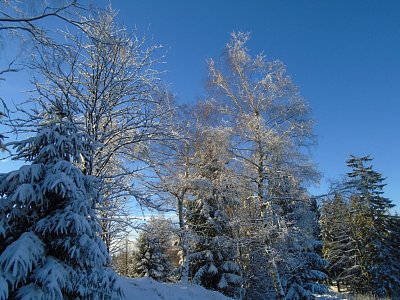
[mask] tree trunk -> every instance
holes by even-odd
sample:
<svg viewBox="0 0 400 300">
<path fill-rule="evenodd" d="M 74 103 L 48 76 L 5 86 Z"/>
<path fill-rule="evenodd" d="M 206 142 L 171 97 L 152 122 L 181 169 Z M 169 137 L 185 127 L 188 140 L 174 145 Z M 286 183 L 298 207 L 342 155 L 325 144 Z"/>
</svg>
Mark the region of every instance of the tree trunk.
<svg viewBox="0 0 400 300">
<path fill-rule="evenodd" d="M 183 196 L 184 192 L 181 193 L 183 194 L 177 197 L 177 202 L 178 218 L 180 229 L 180 242 L 182 250 L 182 264 L 181 279 L 181 283 L 186 284 L 188 284 L 189 278 L 189 251 L 188 242 L 187 231 L 185 227 L 185 225 L 183 213 Z"/>
</svg>

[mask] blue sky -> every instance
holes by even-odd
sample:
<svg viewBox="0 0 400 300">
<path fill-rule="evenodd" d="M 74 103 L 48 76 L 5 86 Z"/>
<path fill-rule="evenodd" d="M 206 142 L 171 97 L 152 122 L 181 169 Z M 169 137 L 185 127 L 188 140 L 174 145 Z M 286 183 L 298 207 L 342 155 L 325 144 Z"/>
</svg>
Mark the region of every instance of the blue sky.
<svg viewBox="0 0 400 300">
<path fill-rule="evenodd" d="M 317 191 L 324 192 L 327 186 L 325 180 L 338 177 L 348 171 L 344 161 L 351 155 L 372 155 L 374 168 L 387 177 L 386 195 L 400 206 L 400 126 L 400 1 L 304 1 L 300 0 L 292 1 L 182 1 L 149 0 L 145 1 L 121 1 L 115 0 L 112 6 L 120 11 L 119 16 L 127 27 L 137 26 L 139 33 L 144 32 L 156 42 L 164 45 L 166 52 L 166 80 L 180 102 L 190 102 L 203 96 L 207 72 L 205 62 L 208 57 L 218 58 L 232 31 L 249 31 L 253 36 L 248 46 L 253 54 L 264 52 L 268 57 L 281 60 L 287 65 L 289 73 L 300 88 L 302 94 L 311 107 L 316 121 L 315 131 L 318 137 L 318 144 L 312 155 L 324 177 Z"/>
<path fill-rule="evenodd" d="M 162 66 L 167 72 L 164 77 L 171 91 L 176 94 L 180 103 L 190 102 L 203 96 L 207 72 L 205 62 L 207 58 L 218 58 L 232 31 L 249 31 L 253 35 L 249 45 L 252 54 L 263 52 L 270 58 L 282 60 L 288 66 L 288 71 L 311 107 L 316 121 L 315 131 L 319 144 L 312 152 L 313 157 L 324 177 L 317 192 L 323 193 L 326 188 L 325 179 L 337 178 L 348 171 L 345 162 L 349 155 L 372 155 L 374 159 L 373 166 L 387 178 L 386 194 L 400 207 L 400 140 L 398 132 L 400 128 L 400 1 L 346 1 L 342 0 L 328 1 L 317 0 L 236 1 L 141 0 L 133 1 L 113 0 L 112 7 L 120 11 L 119 19 L 129 28 L 137 27 L 139 36 L 144 32 L 155 43 L 164 45 L 166 63 Z M 109 1 L 95 1 L 96 5 L 106 6 Z"/>
</svg>

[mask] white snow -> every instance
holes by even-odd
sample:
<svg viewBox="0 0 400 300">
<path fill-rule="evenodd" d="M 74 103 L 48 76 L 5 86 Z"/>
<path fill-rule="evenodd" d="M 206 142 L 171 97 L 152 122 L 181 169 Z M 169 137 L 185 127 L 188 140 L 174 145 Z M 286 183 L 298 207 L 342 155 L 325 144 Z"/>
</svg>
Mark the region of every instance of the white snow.
<svg viewBox="0 0 400 300">
<path fill-rule="evenodd" d="M 198 285 L 190 284 L 180 284 L 164 283 L 158 282 L 150 278 L 137 278 L 135 279 L 120 277 L 119 283 L 124 292 L 126 300 L 134 299 L 153 300 L 208 300 L 206 299 L 215 300 L 227 300 L 231 299 L 220 293 L 206 289 Z"/>
</svg>

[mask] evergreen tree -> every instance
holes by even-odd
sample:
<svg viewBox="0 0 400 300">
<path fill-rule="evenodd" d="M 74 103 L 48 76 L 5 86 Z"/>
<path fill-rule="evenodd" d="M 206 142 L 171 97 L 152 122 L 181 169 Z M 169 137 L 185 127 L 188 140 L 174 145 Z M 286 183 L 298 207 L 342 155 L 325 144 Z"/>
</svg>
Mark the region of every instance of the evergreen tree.
<svg viewBox="0 0 400 300">
<path fill-rule="evenodd" d="M 229 171 L 226 167 L 226 154 L 224 144 L 227 140 L 226 130 L 220 128 L 200 127 L 198 133 L 198 143 L 195 154 L 197 162 L 196 167 L 197 178 L 192 181 L 191 185 L 192 199 L 187 201 L 187 213 L 186 220 L 193 237 L 190 259 L 190 277 L 194 283 L 200 284 L 206 288 L 219 291 L 231 297 L 240 297 L 242 291 L 240 285 L 242 280 L 240 267 L 236 262 L 236 253 L 229 224 L 229 219 L 226 212 L 235 200 L 235 187 L 231 186 Z"/>
<path fill-rule="evenodd" d="M 389 296 L 393 299 L 400 299 L 400 268 L 399 264 L 400 260 L 400 218 L 397 214 L 389 217 L 388 221 L 388 225 L 389 229 L 387 242 L 390 252 L 388 264 L 392 266 L 397 266 L 391 269 L 392 274 L 390 274 L 393 279 L 388 282 L 388 292 Z"/>
<path fill-rule="evenodd" d="M 269 271 L 267 256 L 265 254 L 265 246 L 260 240 L 260 236 L 266 236 L 267 229 L 259 225 L 262 220 L 259 216 L 259 204 L 257 200 L 251 197 L 244 197 L 243 201 L 238 209 L 239 220 L 239 224 L 247 224 L 244 226 L 240 226 L 237 234 L 240 247 L 239 248 L 239 259 L 241 267 L 243 270 L 243 286 L 245 289 L 245 299 L 273 299 L 275 294 L 275 288 L 271 276 L 269 276 L 270 269 Z"/>
<path fill-rule="evenodd" d="M 325 273 L 326 261 L 321 257 L 320 252 L 322 244 L 316 233 L 317 221 L 315 215 L 307 202 L 305 200 L 296 202 L 294 208 L 293 215 L 288 218 L 289 222 L 287 247 L 286 254 L 283 258 L 284 271 L 282 276 L 285 289 L 286 299 L 314 299 L 314 294 L 324 294 L 327 290 L 326 286 L 321 283 L 328 277 Z"/>
<path fill-rule="evenodd" d="M 327 268 L 330 279 L 336 281 L 339 292 L 340 290 L 340 283 L 347 285 L 354 286 L 354 281 L 360 279 L 360 262 L 357 250 L 356 242 L 353 237 L 352 226 L 350 215 L 350 205 L 345 200 L 342 194 L 336 193 L 333 198 L 324 201 L 321 210 L 322 213 L 320 221 L 321 227 L 321 235 L 323 242 L 323 255 L 329 264 Z"/>
<path fill-rule="evenodd" d="M 32 163 L 14 171 L 0 176 L 0 299 L 117 299 L 121 297 L 121 290 L 117 287 L 115 273 L 106 267 L 109 259 L 106 248 L 100 237 L 101 230 L 94 209 L 100 198 L 96 179 L 82 174 L 76 164 L 80 164 L 85 158 L 89 147 L 85 136 L 79 133 L 79 129 L 61 108 L 54 107 L 39 125 L 37 135 L 15 144 L 18 159 L 23 159 Z"/>
<path fill-rule="evenodd" d="M 163 232 L 162 228 L 157 228 L 156 225 L 160 225 L 161 221 L 153 218 L 149 223 L 147 223 L 144 229 L 140 234 L 137 243 L 137 251 L 135 251 L 133 258 L 133 275 L 139 277 L 149 277 L 159 281 L 166 281 L 172 269 L 170 259 L 167 252 L 168 248 L 167 240 L 168 236 L 165 235 L 165 229 Z"/>
<path fill-rule="evenodd" d="M 276 260 L 276 265 L 281 282 L 283 291 L 286 299 L 313 299 L 315 294 L 321 294 L 326 292 L 326 286 L 321 283 L 328 276 L 323 272 L 327 262 L 320 255 L 320 251 L 322 244 L 318 237 L 318 220 L 314 202 L 308 198 L 306 191 L 299 186 L 297 179 L 291 176 L 287 176 L 276 181 L 280 183 L 274 186 L 270 186 L 270 194 L 273 198 L 272 202 L 275 207 L 269 212 L 275 211 L 275 216 L 267 216 L 270 221 L 268 226 L 272 227 L 272 232 L 267 236 L 272 238 L 266 245 L 270 244 L 269 249 L 274 255 L 269 256 Z"/>
<path fill-rule="evenodd" d="M 222 292 L 226 295 L 240 297 L 240 287 L 241 279 L 240 268 L 238 264 L 234 262 L 234 258 L 232 255 L 232 246 L 229 242 L 229 238 L 225 236 L 228 229 L 226 216 L 222 211 L 217 209 L 202 199 L 190 201 L 188 205 L 188 212 L 187 221 L 193 233 L 194 240 L 192 243 L 190 259 L 190 277 L 193 282 L 201 285 L 208 289 L 217 290 Z"/>
<path fill-rule="evenodd" d="M 398 293 L 400 282 L 399 272 L 400 268 L 400 263 L 394 260 L 393 254 L 397 251 L 398 245 L 393 243 L 393 234 L 396 230 L 394 219 L 389 213 L 389 209 L 394 207 L 391 200 L 383 196 L 384 179 L 381 174 L 373 170 L 371 166 L 364 165 L 372 160 L 369 156 L 363 157 L 359 157 L 351 156 L 346 164 L 353 169 L 348 175 L 350 179 L 348 185 L 353 190 L 352 199 L 352 222 L 355 229 L 354 232 L 361 261 L 361 265 L 362 279 L 356 289 L 362 291 L 369 291 L 380 297 L 391 296 Z"/>
</svg>

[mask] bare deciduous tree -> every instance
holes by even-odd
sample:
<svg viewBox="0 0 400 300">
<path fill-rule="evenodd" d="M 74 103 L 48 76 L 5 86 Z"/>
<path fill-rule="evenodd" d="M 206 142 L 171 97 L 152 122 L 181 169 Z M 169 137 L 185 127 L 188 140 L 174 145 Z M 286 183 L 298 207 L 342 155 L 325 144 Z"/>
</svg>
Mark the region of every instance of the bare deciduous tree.
<svg viewBox="0 0 400 300">
<path fill-rule="evenodd" d="M 10 38 L 15 37 L 24 43 L 24 49 L 28 41 L 32 41 L 44 45 L 51 45 L 57 43 L 50 36 L 46 23 L 51 19 L 63 25 L 69 25 L 76 28 L 83 29 L 83 20 L 79 17 L 82 12 L 86 11 L 86 8 L 80 4 L 78 0 L 62 1 L 58 0 L 45 1 L 39 0 L 28 1 L 8 0 L 0 0 L 0 43 L 5 41 L 10 42 Z M 21 63 L 19 63 L 21 51 L 17 51 L 13 50 L 14 57 L 0 61 L 0 83 L 5 80 L 5 75 L 12 73 L 21 71 L 23 67 Z M 0 118 L 4 118 L 8 113 L 6 102 L 0 95 L 0 108 L 1 106 Z M 3 58 L 7 58 L 5 43 L 1 43 L 0 53 L 4 54 Z M 5 136 L 0 134 L 0 149 L 5 149 L 3 142 Z"/>
<path fill-rule="evenodd" d="M 80 29 L 84 29 L 84 20 L 80 17 L 81 13 L 85 12 L 86 8 L 77 0 L 62 1 L 58 0 L 44 1 L 40 0 L 28 1 L 6 0 L 0 0 L 0 34 L 0 38 L 13 37 L 17 37 L 24 41 L 34 41 L 43 45 L 51 45 L 56 43 L 47 25 L 49 21 L 57 22 L 63 26 L 69 25 Z M 1 68 L 0 75 L 10 72 L 18 71 L 21 66 L 15 66 L 15 59 L 11 63 L 7 63 L 7 67 Z"/>
<path fill-rule="evenodd" d="M 134 198 L 147 204 L 151 202 L 137 187 L 136 176 L 147 167 L 141 158 L 150 143 L 166 138 L 171 111 L 169 94 L 164 91 L 160 81 L 160 71 L 155 69 L 160 59 L 155 57 L 155 53 L 159 46 L 153 45 L 147 47 L 145 38 L 141 39 L 115 24 L 116 13 L 110 7 L 105 13 L 95 13 L 91 16 L 82 19 L 83 34 L 74 35 L 64 32 L 64 44 L 38 45 L 30 67 L 35 71 L 33 82 L 35 91 L 32 97 L 33 103 L 39 102 L 41 108 L 50 107 L 45 103 L 59 103 L 58 107 L 63 107 L 64 111 L 59 113 L 67 115 L 71 120 L 83 124 L 83 130 L 87 132 L 94 149 L 80 167 L 85 174 L 95 176 L 102 181 L 103 207 L 97 207 L 102 220 L 103 236 L 109 251 L 113 248 L 113 239 L 118 245 L 119 234 L 127 231 L 131 225 L 129 212 L 126 205 L 128 200 Z M 31 121 L 36 122 L 36 115 L 40 116 L 43 112 L 34 110 L 32 114 L 27 112 Z M 20 126 L 32 124 L 19 122 Z"/>
</svg>

